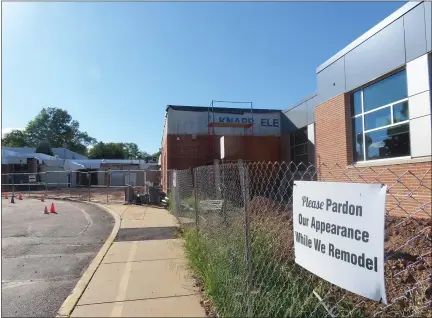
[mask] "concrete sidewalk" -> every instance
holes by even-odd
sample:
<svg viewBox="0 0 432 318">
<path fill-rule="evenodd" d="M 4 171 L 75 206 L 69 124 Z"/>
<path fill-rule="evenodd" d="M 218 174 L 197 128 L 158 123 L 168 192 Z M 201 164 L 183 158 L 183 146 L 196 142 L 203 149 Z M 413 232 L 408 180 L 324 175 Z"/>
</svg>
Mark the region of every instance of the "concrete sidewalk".
<svg viewBox="0 0 432 318">
<path fill-rule="evenodd" d="M 205 317 L 205 312 L 199 303 L 200 297 L 188 270 L 181 239 L 177 239 L 177 221 L 166 209 L 128 205 L 105 205 L 120 215 L 121 223 L 117 237 L 105 256 L 71 315 L 73 317 Z"/>
</svg>

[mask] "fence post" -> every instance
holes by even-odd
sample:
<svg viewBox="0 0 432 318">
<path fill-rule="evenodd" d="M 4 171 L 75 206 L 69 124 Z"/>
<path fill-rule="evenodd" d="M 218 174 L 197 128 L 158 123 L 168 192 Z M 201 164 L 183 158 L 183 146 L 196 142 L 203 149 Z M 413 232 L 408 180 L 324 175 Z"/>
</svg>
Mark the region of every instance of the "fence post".
<svg viewBox="0 0 432 318">
<path fill-rule="evenodd" d="M 226 191 L 225 176 L 225 172 L 224 159 L 222 159 L 221 166 L 221 189 L 222 207 L 222 212 L 223 220 L 225 224 L 229 224 L 227 222 L 226 200 Z"/>
<path fill-rule="evenodd" d="M 57 171 L 57 190 L 59 190 L 59 177 L 60 173 L 61 172 Z"/>
<path fill-rule="evenodd" d="M 107 190 L 107 197 L 106 195 L 107 204 L 109 201 L 109 193 L 108 195 L 109 190 L 109 186 L 111 177 L 110 175 L 110 171 L 107 171 L 106 174 L 107 178 L 106 176 Z"/>
<path fill-rule="evenodd" d="M 89 182 L 88 180 L 89 190 L 89 195 L 88 200 L 90 203 L 91 199 L 91 171 L 88 171 L 88 178 Z"/>
<path fill-rule="evenodd" d="M 197 173 L 196 168 L 191 168 L 192 177 L 193 183 L 194 202 L 195 218 L 195 226 L 198 232 L 199 228 L 199 219 L 198 200 L 198 194 L 197 177 Z"/>
<path fill-rule="evenodd" d="M 173 182 L 172 191 L 173 207 L 173 211 L 176 216 L 178 216 L 178 196 L 177 178 L 177 170 L 173 170 Z"/>
<path fill-rule="evenodd" d="M 219 200 L 221 199 L 221 189 L 220 184 L 221 186 L 220 173 L 220 166 L 219 161 L 218 159 L 214 159 L 214 167 L 215 181 L 216 195 L 216 199 Z"/>
<path fill-rule="evenodd" d="M 15 173 L 14 170 L 14 163 L 12 166 L 12 171 L 13 169 L 12 174 L 12 196 L 14 199 L 14 189 L 15 191 L 14 186 Z"/>
<path fill-rule="evenodd" d="M 147 187 L 147 183 L 146 170 L 144 170 L 144 190 L 145 194 L 148 194 Z"/>
<path fill-rule="evenodd" d="M 249 186 L 248 169 L 244 165 L 242 160 L 238 160 L 238 164 L 240 175 L 240 181 L 244 203 L 244 220 L 245 242 L 245 257 L 246 279 L 246 311 L 247 317 L 253 317 L 253 310 L 251 302 L 251 289 L 252 281 L 251 246 L 251 239 L 249 213 Z"/>
</svg>

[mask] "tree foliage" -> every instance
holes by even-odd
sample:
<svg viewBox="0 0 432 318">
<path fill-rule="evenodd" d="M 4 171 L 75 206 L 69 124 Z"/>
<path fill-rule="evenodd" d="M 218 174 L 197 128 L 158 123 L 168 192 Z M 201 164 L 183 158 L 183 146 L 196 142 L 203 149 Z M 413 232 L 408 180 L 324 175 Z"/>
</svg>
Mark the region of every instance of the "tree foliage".
<svg viewBox="0 0 432 318">
<path fill-rule="evenodd" d="M 27 141 L 27 137 L 25 132 L 20 130 L 13 130 L 8 133 L 5 133 L 2 137 L 2 145 L 6 147 L 24 147 L 29 146 L 29 145 Z"/>
<path fill-rule="evenodd" d="M 132 143 L 123 143 L 126 153 L 126 159 L 144 159 L 149 156 L 147 152 L 143 151 L 140 151 L 140 150 L 137 145 L 138 144 Z"/>
<path fill-rule="evenodd" d="M 36 153 L 40 153 L 45 154 L 50 156 L 54 156 L 54 154 L 50 145 L 49 142 L 46 141 L 42 141 L 36 148 Z"/>
<path fill-rule="evenodd" d="M 153 158 L 159 158 L 160 154 L 161 156 L 161 151 L 159 151 L 154 153 L 150 156 Z"/>
<path fill-rule="evenodd" d="M 97 141 L 85 132 L 80 131 L 78 121 L 72 119 L 71 115 L 64 109 L 47 107 L 42 109 L 36 117 L 28 123 L 24 131 L 14 130 L 4 135 L 2 139 L 2 145 L 10 147 L 37 147 L 41 142 L 46 142 L 52 147 L 63 147 L 81 154 L 85 154 L 88 146 L 93 144 Z"/>
<path fill-rule="evenodd" d="M 98 143 L 88 150 L 88 157 L 91 159 L 126 159 L 126 152 L 124 148 L 122 143 L 108 143 L 100 142 Z"/>
<path fill-rule="evenodd" d="M 63 147 L 81 154 L 85 154 L 87 146 L 94 144 L 96 140 L 88 135 L 87 132 L 80 131 L 78 121 L 72 119 L 72 116 L 65 110 L 58 108 L 43 108 L 39 114 L 32 120 L 28 124 L 25 131 L 27 136 L 27 142 L 31 145 L 36 145 L 42 141 L 46 141 L 53 147 Z"/>
<path fill-rule="evenodd" d="M 29 122 L 23 131 L 17 130 L 13 130 L 2 137 L 2 146 L 13 147 L 36 147 L 43 150 L 38 152 L 47 154 L 52 153 L 52 148 L 66 148 L 72 151 L 85 155 L 93 159 L 146 159 L 150 157 L 148 153 L 140 150 L 136 143 L 116 143 L 112 142 L 108 143 L 100 142 L 97 143 L 96 139 L 91 137 L 85 132 L 80 130 L 78 121 L 72 119 L 72 116 L 65 110 L 58 108 L 47 107 L 49 108 L 43 108 L 35 118 Z"/>
<path fill-rule="evenodd" d="M 148 155 L 147 153 L 139 150 L 138 146 L 134 143 L 106 143 L 100 142 L 88 150 L 88 157 L 92 159 L 145 159 Z"/>
</svg>

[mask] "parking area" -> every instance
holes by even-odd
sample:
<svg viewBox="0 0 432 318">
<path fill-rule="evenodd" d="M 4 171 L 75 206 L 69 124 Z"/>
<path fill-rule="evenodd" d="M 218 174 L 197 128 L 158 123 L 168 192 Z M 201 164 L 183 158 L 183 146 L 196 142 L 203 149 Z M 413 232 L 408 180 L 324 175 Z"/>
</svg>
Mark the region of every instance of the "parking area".
<svg viewBox="0 0 432 318">
<path fill-rule="evenodd" d="M 77 202 L 57 201 L 47 200 L 43 202 L 25 197 L 22 201 L 17 199 L 13 205 L 9 200 L 2 198 L 2 317 L 27 317 L 31 316 L 46 317 L 54 317 L 65 299 L 71 292 L 111 232 L 114 224 L 114 220 L 111 215 L 93 205 Z M 53 201 L 57 214 L 43 214 L 45 205 L 49 208 Z"/>
</svg>

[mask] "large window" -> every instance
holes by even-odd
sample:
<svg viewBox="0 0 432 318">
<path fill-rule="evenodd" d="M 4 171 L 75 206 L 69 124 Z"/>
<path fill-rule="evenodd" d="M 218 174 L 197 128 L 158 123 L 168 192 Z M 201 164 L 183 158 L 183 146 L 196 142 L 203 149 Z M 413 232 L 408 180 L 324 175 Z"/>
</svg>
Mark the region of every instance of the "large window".
<svg viewBox="0 0 432 318">
<path fill-rule="evenodd" d="M 291 152 L 291 159 L 297 166 L 301 162 L 307 166 L 309 164 L 308 149 L 308 144 L 307 125 L 306 127 L 299 129 L 292 133 L 290 138 Z"/>
<path fill-rule="evenodd" d="M 353 129 L 354 161 L 358 161 L 373 160 L 406 156 L 410 156 L 409 125 L 409 118 L 406 71 L 404 70 L 353 93 L 351 101 L 352 113 L 354 115 L 352 119 Z"/>
</svg>

